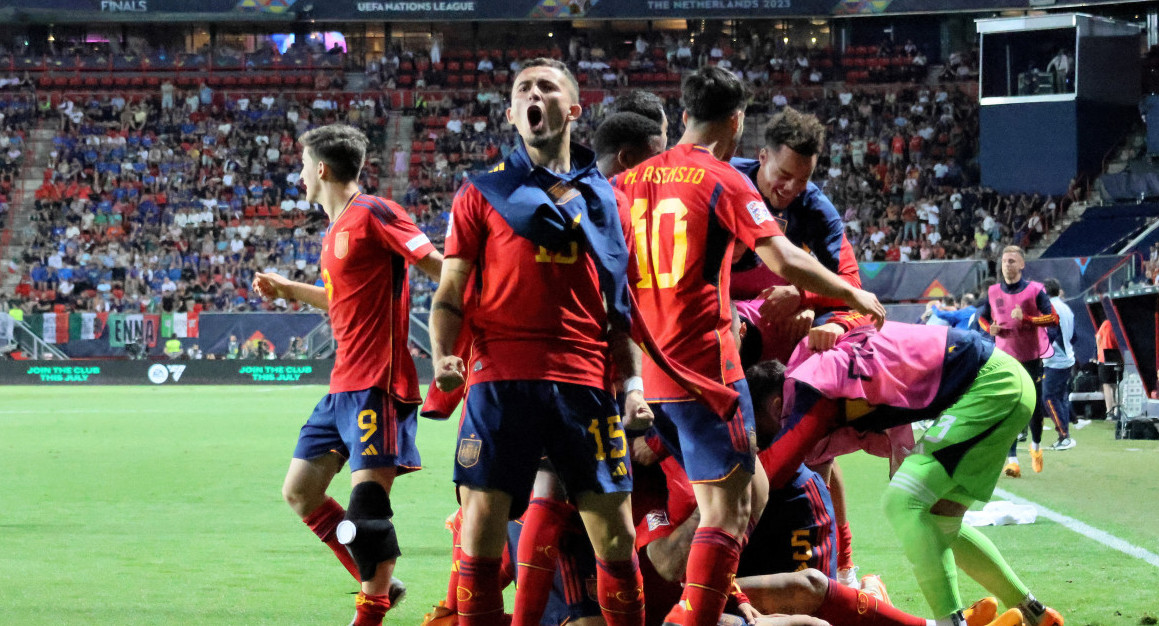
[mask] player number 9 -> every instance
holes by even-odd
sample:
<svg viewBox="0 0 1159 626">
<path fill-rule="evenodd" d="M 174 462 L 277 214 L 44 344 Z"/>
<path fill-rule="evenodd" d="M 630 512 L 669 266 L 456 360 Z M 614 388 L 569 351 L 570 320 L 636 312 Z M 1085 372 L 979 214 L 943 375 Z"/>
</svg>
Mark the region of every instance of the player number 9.
<svg viewBox="0 0 1159 626">
<path fill-rule="evenodd" d="M 375 411 L 367 409 L 362 411 L 358 415 L 358 425 L 361 430 L 365 431 L 359 440 L 364 443 L 377 431 L 377 416 Z"/>
</svg>

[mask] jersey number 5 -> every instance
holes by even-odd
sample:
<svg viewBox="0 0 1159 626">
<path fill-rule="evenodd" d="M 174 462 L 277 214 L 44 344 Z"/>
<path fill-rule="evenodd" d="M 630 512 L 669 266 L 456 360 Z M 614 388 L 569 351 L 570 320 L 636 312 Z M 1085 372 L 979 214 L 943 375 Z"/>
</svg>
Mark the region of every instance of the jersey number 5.
<svg viewBox="0 0 1159 626">
<path fill-rule="evenodd" d="M 631 217 L 636 243 L 636 253 L 640 278 L 637 288 L 673 288 L 684 275 L 688 247 L 687 236 L 688 225 L 685 217 L 689 210 L 680 198 L 663 198 L 651 210 L 651 238 L 647 232 L 649 220 L 644 218 L 649 212 L 648 198 L 637 198 L 631 207 Z M 670 248 L 671 260 L 669 270 L 664 272 L 661 263 L 662 251 Z M 671 220 L 663 219 L 667 215 L 671 215 Z M 670 223 L 670 230 L 662 227 Z"/>
</svg>

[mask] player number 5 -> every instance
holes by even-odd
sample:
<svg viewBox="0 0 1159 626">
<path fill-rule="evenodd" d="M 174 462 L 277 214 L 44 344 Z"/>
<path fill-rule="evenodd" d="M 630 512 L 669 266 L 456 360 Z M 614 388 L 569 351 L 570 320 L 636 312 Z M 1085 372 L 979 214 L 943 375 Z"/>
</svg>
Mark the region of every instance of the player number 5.
<svg viewBox="0 0 1159 626">
<path fill-rule="evenodd" d="M 680 198 L 666 198 L 659 201 L 651 211 L 651 243 L 649 247 L 648 221 L 645 217 L 649 211 L 648 198 L 637 198 L 631 207 L 631 217 L 636 243 L 636 252 L 639 272 L 641 277 L 637 284 L 638 288 L 653 288 L 653 273 L 656 277 L 655 286 L 659 288 L 670 288 L 675 286 L 684 275 L 687 252 L 687 222 L 685 218 L 689 210 Z M 668 272 L 662 271 L 660 263 L 662 250 L 666 245 L 671 247 L 671 264 Z M 661 237 L 662 225 L 669 220 L 663 219 L 665 215 L 672 215 L 671 230 L 664 232 L 665 237 Z"/>
<path fill-rule="evenodd" d="M 606 418 L 607 429 L 607 440 L 611 450 L 605 453 L 605 444 L 598 419 L 592 419 L 588 431 L 595 437 L 596 451 L 595 457 L 596 461 L 603 461 L 609 456 L 614 459 L 625 457 L 627 448 L 625 433 L 619 426 L 621 422 L 620 416 L 616 415 Z"/>
<path fill-rule="evenodd" d="M 795 571 L 801 571 L 809 568 L 809 562 L 813 557 L 810 533 L 809 529 L 798 529 L 792 531 L 791 546 L 794 548 L 792 558 L 800 563 Z"/>
</svg>

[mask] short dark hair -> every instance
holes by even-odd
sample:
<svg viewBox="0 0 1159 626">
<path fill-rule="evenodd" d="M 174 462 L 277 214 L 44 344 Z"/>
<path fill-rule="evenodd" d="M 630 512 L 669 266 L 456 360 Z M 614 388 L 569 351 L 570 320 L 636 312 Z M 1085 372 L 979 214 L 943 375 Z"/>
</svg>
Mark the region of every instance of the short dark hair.
<svg viewBox="0 0 1159 626">
<path fill-rule="evenodd" d="M 1052 297 L 1058 297 L 1061 292 L 1061 283 L 1055 278 L 1049 278 L 1043 281 L 1043 287 L 1048 296 Z"/>
<path fill-rule="evenodd" d="M 633 113 L 643 116 L 653 121 L 657 124 L 662 124 L 666 116 L 663 102 L 660 97 L 650 92 L 636 89 L 615 98 L 608 109 L 612 113 L 620 113 L 624 112 Z"/>
<path fill-rule="evenodd" d="M 769 398 L 783 395 L 786 367 L 779 361 L 774 359 L 760 362 L 746 369 L 744 374 L 748 385 L 753 407 L 762 406 Z"/>
<path fill-rule="evenodd" d="M 646 146 L 650 137 L 659 136 L 661 132 L 660 125 L 647 117 L 633 112 L 619 112 L 608 116 L 600 125 L 595 132 L 593 138 L 593 149 L 600 156 L 616 152 L 625 147 Z"/>
<path fill-rule="evenodd" d="M 764 340 L 760 328 L 749 319 L 738 313 L 741 323 L 746 325 L 747 329 L 738 347 L 742 368 L 758 365 L 764 349 Z"/>
<path fill-rule="evenodd" d="M 812 157 L 820 152 L 825 139 L 825 132 L 824 127 L 815 115 L 802 113 L 790 107 L 785 107 L 782 111 L 774 116 L 766 128 L 765 135 L 765 145 L 774 151 L 785 145 L 804 157 Z"/>
<path fill-rule="evenodd" d="M 537 67 L 548 67 L 560 71 L 565 77 L 570 88 L 571 94 L 577 104 L 579 101 L 579 87 L 578 82 L 574 75 L 565 63 L 558 60 L 545 57 L 538 57 L 523 62 L 520 67 L 520 72 L 527 69 Z"/>
<path fill-rule="evenodd" d="M 298 142 L 304 149 L 308 149 L 315 159 L 326 164 L 337 181 L 344 184 L 357 179 L 364 161 L 369 142 L 366 136 L 361 130 L 345 124 L 333 124 L 312 129 L 300 136 Z"/>
<path fill-rule="evenodd" d="M 731 72 L 714 66 L 707 66 L 687 76 L 683 81 L 681 102 L 690 117 L 700 122 L 716 122 L 724 120 L 746 107 L 750 98 L 750 93 L 744 82 Z"/>
<path fill-rule="evenodd" d="M 942 304 L 948 306 L 957 306 L 957 301 L 953 295 L 947 294 L 941 300 Z"/>
</svg>

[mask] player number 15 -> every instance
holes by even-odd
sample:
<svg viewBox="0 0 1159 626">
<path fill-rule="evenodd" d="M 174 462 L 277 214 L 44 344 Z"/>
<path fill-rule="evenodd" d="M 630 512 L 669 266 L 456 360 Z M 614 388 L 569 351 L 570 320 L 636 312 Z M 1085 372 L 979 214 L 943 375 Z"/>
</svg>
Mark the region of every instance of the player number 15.
<svg viewBox="0 0 1159 626">
<path fill-rule="evenodd" d="M 606 417 L 607 437 L 605 441 L 598 419 L 592 419 L 587 431 L 594 436 L 596 446 L 595 461 L 603 461 L 609 456 L 614 459 L 625 457 L 627 450 L 625 432 L 620 428 L 621 420 L 618 415 Z M 610 449 L 605 453 L 605 442 Z"/>
</svg>

